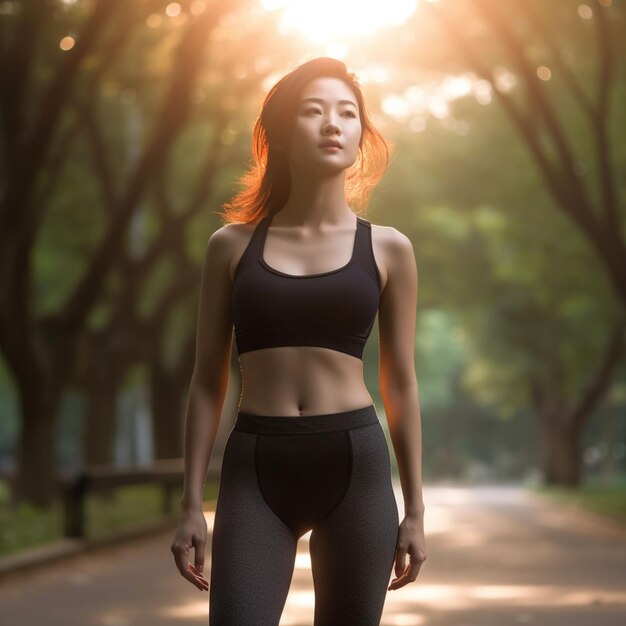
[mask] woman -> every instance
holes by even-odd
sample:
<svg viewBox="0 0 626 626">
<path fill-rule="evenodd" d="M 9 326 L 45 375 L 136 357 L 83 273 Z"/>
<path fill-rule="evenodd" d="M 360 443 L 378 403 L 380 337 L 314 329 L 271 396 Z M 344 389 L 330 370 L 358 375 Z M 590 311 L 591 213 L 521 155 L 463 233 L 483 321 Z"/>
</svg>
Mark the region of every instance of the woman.
<svg viewBox="0 0 626 626">
<path fill-rule="evenodd" d="M 185 432 L 185 481 L 180 524 L 171 547 L 180 573 L 202 591 L 210 588 L 203 572 L 207 528 L 202 509 L 202 490 L 226 392 L 233 325 L 244 385 L 236 420 L 225 447 L 211 546 L 210 625 L 278 625 L 292 579 L 298 539 L 309 530 L 315 598 L 315 625 L 379 625 L 387 591 L 414 581 L 425 558 L 421 480 L 421 423 L 413 353 L 418 272 L 410 239 L 391 227 L 375 226 L 352 211 L 346 200 L 363 202 L 384 172 L 388 157 L 385 141 L 370 123 L 356 76 L 339 61 L 325 56 L 306 62 L 282 78 L 268 93 L 254 129 L 253 147 L 257 166 L 244 176 L 245 188 L 225 207 L 227 224 L 210 236 L 204 260 L 197 331 L 196 361 L 191 384 Z M 376 411 L 363 380 L 363 348 L 379 312 L 381 390 L 401 478 L 406 517 L 400 522 L 392 488 L 389 450 Z M 394 561 L 396 577 L 387 588 Z M 193 546 L 194 565 L 187 560 Z"/>
</svg>

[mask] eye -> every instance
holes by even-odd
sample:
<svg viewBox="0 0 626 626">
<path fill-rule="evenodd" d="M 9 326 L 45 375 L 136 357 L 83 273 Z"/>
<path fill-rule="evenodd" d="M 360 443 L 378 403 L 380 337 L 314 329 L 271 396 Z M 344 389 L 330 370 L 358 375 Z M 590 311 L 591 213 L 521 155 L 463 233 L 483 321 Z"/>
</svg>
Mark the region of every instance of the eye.
<svg viewBox="0 0 626 626">
<path fill-rule="evenodd" d="M 304 110 L 304 114 L 308 114 L 311 112 L 321 113 L 320 109 L 315 107 L 310 107 Z M 352 111 L 346 111 L 343 113 L 349 117 L 356 118 L 356 114 Z"/>
</svg>

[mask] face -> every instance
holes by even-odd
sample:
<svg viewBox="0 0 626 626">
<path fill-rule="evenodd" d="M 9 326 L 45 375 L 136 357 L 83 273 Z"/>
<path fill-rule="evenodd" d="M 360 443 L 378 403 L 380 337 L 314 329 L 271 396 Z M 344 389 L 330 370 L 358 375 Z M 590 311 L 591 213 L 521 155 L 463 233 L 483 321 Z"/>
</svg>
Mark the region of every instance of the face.
<svg viewBox="0 0 626 626">
<path fill-rule="evenodd" d="M 361 126 L 357 99 L 348 85 L 339 78 L 329 77 L 316 77 L 308 82 L 303 89 L 297 106 L 289 148 L 287 155 L 292 167 L 317 168 L 328 171 L 338 171 L 349 167 L 356 161 L 361 135 Z M 330 148 L 320 147 L 321 142 L 335 140 L 342 146 L 338 148 Z"/>
</svg>

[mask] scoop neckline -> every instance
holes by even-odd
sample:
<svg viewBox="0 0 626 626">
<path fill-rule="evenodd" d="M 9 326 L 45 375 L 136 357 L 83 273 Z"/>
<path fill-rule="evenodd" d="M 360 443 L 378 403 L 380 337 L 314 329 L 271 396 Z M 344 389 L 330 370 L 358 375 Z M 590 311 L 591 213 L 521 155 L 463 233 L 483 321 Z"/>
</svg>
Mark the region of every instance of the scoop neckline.
<svg viewBox="0 0 626 626">
<path fill-rule="evenodd" d="M 271 216 L 267 215 L 266 220 L 258 261 L 264 268 L 273 273 L 282 277 L 301 279 L 321 277 L 335 274 L 344 270 L 351 266 L 356 257 L 356 251 L 358 240 L 359 228 L 361 224 L 361 218 L 356 214 L 356 227 L 354 232 L 354 236 L 351 256 L 348 262 L 341 267 L 329 271 L 312 274 L 296 275 L 283 272 L 267 264 L 263 257 L 267 233 L 269 227 L 271 223 Z"/>
</svg>

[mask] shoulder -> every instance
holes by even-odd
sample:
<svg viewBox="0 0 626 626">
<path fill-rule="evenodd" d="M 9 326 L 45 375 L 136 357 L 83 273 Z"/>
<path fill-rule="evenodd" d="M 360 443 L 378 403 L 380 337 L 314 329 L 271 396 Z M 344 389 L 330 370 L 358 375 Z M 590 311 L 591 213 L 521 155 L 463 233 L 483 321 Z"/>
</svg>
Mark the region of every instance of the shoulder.
<svg viewBox="0 0 626 626">
<path fill-rule="evenodd" d="M 255 223 L 229 223 L 215 230 L 210 237 L 207 246 L 226 254 L 229 250 L 233 253 L 241 243 L 249 240 L 257 224 Z"/>
<path fill-rule="evenodd" d="M 372 244 L 387 269 L 391 270 L 395 265 L 400 264 L 415 263 L 415 254 L 413 248 L 413 242 L 402 232 L 392 226 L 383 226 L 379 224 L 372 224 Z"/>
<path fill-rule="evenodd" d="M 409 270 L 415 267 L 415 256 L 412 242 L 408 236 L 394 227 L 390 226 L 380 225 L 372 223 L 372 244 L 377 261 L 384 284 L 386 284 L 389 277 L 395 273 Z"/>
<path fill-rule="evenodd" d="M 244 251 L 247 246 L 258 223 L 229 223 L 217 229 L 210 237 L 208 242 L 207 249 L 212 249 L 211 257 L 220 259 L 221 264 L 226 267 L 232 283 L 234 271 L 239 260 Z"/>
<path fill-rule="evenodd" d="M 376 243 L 383 247 L 398 251 L 406 250 L 408 248 L 412 248 L 412 242 L 406 235 L 394 227 L 371 223 L 372 233 L 372 238 L 376 240 Z"/>
</svg>

